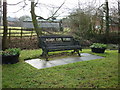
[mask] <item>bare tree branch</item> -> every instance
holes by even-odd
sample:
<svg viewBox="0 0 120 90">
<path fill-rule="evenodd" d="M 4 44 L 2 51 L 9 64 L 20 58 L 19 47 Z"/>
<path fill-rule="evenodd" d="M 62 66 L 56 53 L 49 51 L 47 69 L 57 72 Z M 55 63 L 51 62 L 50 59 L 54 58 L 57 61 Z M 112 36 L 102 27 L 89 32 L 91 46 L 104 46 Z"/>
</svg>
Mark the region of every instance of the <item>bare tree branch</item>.
<svg viewBox="0 0 120 90">
<path fill-rule="evenodd" d="M 49 21 L 49 19 L 54 17 L 54 16 L 61 8 L 65 3 L 66 0 L 60 5 L 60 6 L 53 14 L 51 17 L 47 18 Z"/>
<path fill-rule="evenodd" d="M 20 11 L 26 7 L 26 5 L 23 5 L 25 6 L 21 6 L 23 7 L 18 10 L 14 12 L 11 13 L 16 13 Z"/>
<path fill-rule="evenodd" d="M 24 1 L 21 1 L 15 4 L 9 4 L 12 5 L 17 5 L 24 2 L 24 6 L 23 6 L 18 10 L 14 12 L 11 13 L 16 13 L 20 11 L 25 8 L 28 4 L 27 5 L 26 0 L 22 0 Z"/>
<path fill-rule="evenodd" d="M 58 8 L 52 15 L 53 16 L 51 16 L 46 19 L 41 16 L 37 16 L 36 14 L 36 17 L 41 18 L 44 20 L 48 20 L 54 17 L 57 17 L 55 16 L 56 14 L 61 8 L 65 3 L 66 0 L 64 0 L 64 1 Z M 59 15 L 58 14 L 58 16 L 59 16 Z"/>
<path fill-rule="evenodd" d="M 17 5 L 27 0 L 23 0 L 15 4 L 6 4 L 9 5 Z"/>
<path fill-rule="evenodd" d="M 38 4 L 39 0 L 37 0 L 37 3 L 36 1 L 35 6 Z"/>
<path fill-rule="evenodd" d="M 24 0 L 24 4 L 27 5 L 28 5 L 26 2 L 26 0 Z"/>
</svg>

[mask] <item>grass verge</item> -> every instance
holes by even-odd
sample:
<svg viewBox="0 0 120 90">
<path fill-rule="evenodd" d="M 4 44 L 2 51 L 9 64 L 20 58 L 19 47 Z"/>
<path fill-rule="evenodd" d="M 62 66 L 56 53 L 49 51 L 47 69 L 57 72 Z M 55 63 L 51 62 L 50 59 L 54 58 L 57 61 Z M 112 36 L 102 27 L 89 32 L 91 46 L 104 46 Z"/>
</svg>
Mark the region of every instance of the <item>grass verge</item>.
<svg viewBox="0 0 120 90">
<path fill-rule="evenodd" d="M 89 53 L 101 56 L 103 56 L 106 58 L 88 61 L 78 62 L 65 65 L 58 66 L 49 68 L 41 69 L 39 70 L 33 67 L 26 63 L 25 63 L 23 59 L 30 58 L 38 57 L 41 53 L 41 50 L 23 50 L 21 53 L 20 58 L 20 62 L 16 64 L 10 65 L 3 65 L 2 70 L 3 77 L 2 75 L 2 87 L 5 88 L 117 88 L 118 86 L 118 55 L 117 50 L 108 50 L 103 54 L 96 54 L 91 52 L 90 49 L 83 49 L 82 53 Z"/>
</svg>

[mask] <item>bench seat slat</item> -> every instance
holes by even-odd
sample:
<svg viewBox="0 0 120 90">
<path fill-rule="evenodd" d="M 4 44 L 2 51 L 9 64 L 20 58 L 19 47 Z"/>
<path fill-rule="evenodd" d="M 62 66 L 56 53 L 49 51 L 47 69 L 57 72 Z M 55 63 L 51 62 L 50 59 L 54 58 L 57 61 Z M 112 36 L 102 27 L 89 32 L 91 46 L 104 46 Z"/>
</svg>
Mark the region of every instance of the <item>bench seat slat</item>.
<svg viewBox="0 0 120 90">
<path fill-rule="evenodd" d="M 73 45 L 69 46 L 62 46 L 50 47 L 45 48 L 49 50 L 50 49 L 80 49 L 82 48 L 78 45 Z"/>
<path fill-rule="evenodd" d="M 52 47 L 48 47 L 47 50 L 50 51 L 57 51 L 68 50 L 72 50 L 77 49 L 81 50 L 81 47 L 78 45 L 74 46 L 62 46 Z"/>
</svg>

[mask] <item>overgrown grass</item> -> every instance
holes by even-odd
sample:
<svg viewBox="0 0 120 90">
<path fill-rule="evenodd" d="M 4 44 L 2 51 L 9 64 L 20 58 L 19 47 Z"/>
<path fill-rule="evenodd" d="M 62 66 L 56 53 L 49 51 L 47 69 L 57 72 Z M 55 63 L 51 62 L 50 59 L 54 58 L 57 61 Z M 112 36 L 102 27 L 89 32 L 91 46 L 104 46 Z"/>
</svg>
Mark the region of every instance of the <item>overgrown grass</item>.
<svg viewBox="0 0 120 90">
<path fill-rule="evenodd" d="M 103 56 L 106 58 L 88 61 L 78 62 L 65 65 L 57 66 L 49 68 L 41 69 L 39 70 L 33 67 L 26 63 L 25 63 L 23 59 L 38 57 L 41 53 L 41 50 L 23 50 L 21 53 L 20 58 L 20 62 L 16 64 L 10 65 L 3 65 L 3 69 L 2 74 L 3 74 L 2 83 L 3 88 L 114 88 L 118 87 L 118 55 L 117 50 L 111 50 L 113 51 L 108 50 L 103 54 L 97 54 L 95 55 Z M 90 51 L 90 49 L 83 49 L 83 51 L 81 52 L 95 54 Z"/>
</svg>

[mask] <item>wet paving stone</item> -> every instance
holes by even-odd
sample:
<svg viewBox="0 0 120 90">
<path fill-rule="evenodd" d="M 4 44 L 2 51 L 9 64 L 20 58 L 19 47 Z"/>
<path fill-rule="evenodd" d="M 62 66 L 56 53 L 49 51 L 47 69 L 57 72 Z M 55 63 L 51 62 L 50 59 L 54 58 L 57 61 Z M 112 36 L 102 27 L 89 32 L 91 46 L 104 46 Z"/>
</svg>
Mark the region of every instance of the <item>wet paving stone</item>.
<svg viewBox="0 0 120 90">
<path fill-rule="evenodd" d="M 86 61 L 91 60 L 104 58 L 104 57 L 93 55 L 86 53 L 81 53 L 81 56 L 83 57 L 70 57 L 59 59 L 48 61 L 43 60 L 39 59 L 33 59 L 24 61 L 29 64 L 38 69 L 41 69 L 55 66 L 69 64 L 69 63 L 73 63 L 82 61 Z"/>
<path fill-rule="evenodd" d="M 60 59 L 61 60 L 57 60 L 47 61 L 50 63 L 56 66 L 56 65 L 60 65 L 67 64 L 64 60 Z"/>
<path fill-rule="evenodd" d="M 33 59 L 31 60 L 26 60 L 25 62 L 29 64 L 38 69 L 40 69 L 54 66 L 55 65 L 51 64 L 44 60 L 38 59 Z"/>
</svg>

